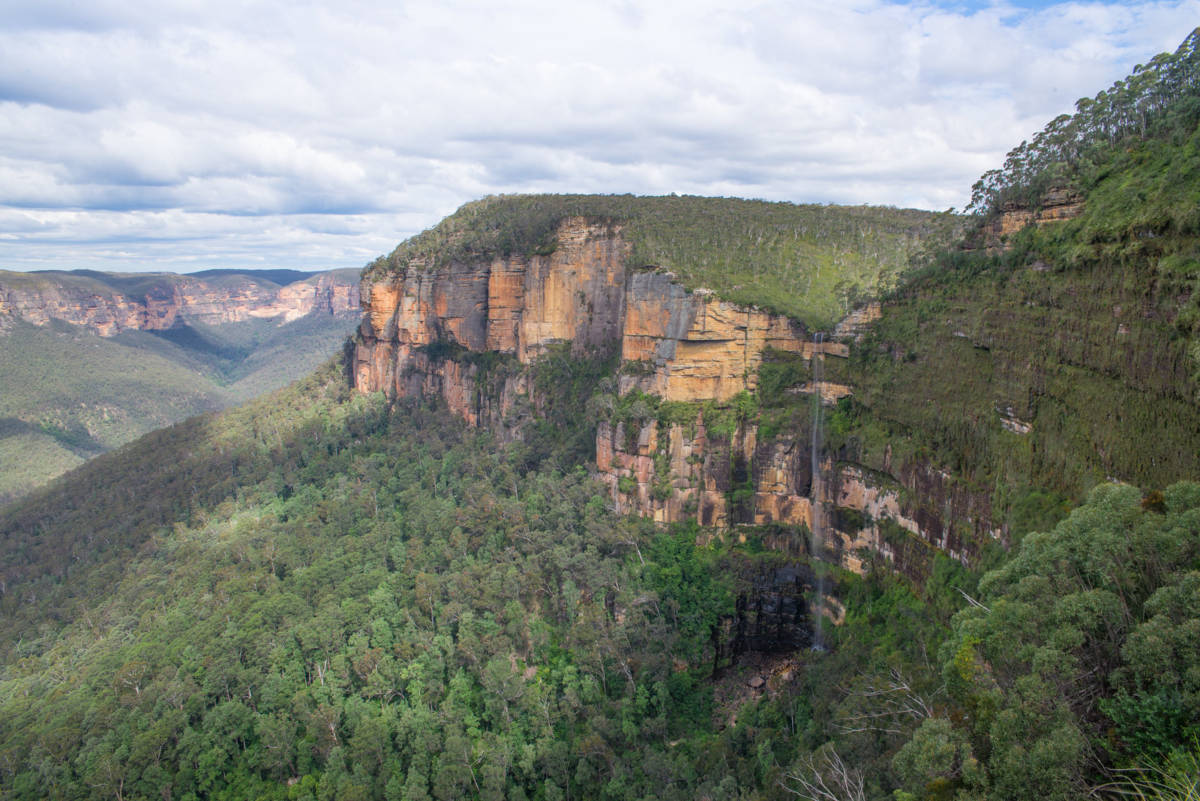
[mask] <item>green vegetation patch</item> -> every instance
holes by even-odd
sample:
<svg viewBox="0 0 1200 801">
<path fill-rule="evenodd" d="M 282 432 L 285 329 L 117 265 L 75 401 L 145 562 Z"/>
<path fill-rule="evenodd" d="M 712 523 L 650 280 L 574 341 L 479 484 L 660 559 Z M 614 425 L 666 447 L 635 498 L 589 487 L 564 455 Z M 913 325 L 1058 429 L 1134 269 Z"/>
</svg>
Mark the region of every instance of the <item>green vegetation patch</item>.
<svg viewBox="0 0 1200 801">
<path fill-rule="evenodd" d="M 1191 134 L 1200 116 L 1200 28 L 1189 34 L 1174 53 L 1162 53 L 1136 67 L 1132 74 L 1091 98 L 1082 98 L 1076 102 L 1076 114 L 1062 114 L 1029 140 L 1012 149 L 1001 167 L 986 172 L 975 185 L 969 211 L 991 215 L 1010 207 L 1035 207 L 1052 188 L 1069 187 L 1101 171 L 1116 151 L 1152 139 L 1176 141 Z"/>
<path fill-rule="evenodd" d="M 47 476 L 59 475 L 81 464 L 84 459 L 72 449 L 66 446 L 53 437 L 22 421 L 19 426 L 0 424 L 0 464 L 6 467 L 0 471 L 0 505 L 24 495 L 44 483 Z"/>
<path fill-rule="evenodd" d="M 16 439 L 5 446 L 13 458 L 0 459 L 0 501 L 13 498 L 73 467 L 88 458 L 187 417 L 250 399 L 303 377 L 338 350 L 357 321 L 357 314 L 333 316 L 317 312 L 283 325 L 260 319 L 222 325 L 187 324 L 164 332 L 127 331 L 109 339 L 56 319 L 43 327 L 15 319 L 0 335 L 0 417 L 10 417 L 28 426 L 19 439 L 29 449 L 23 450 Z M 45 276 L 34 274 L 23 281 L 48 281 Z M 73 281 L 98 281 L 71 273 Z"/>
<path fill-rule="evenodd" d="M 1197 33 L 1174 55 L 1161 57 L 1093 101 L 1081 101 L 1078 115 L 1055 123 L 1016 151 L 1003 170 L 985 177 L 978 231 L 959 249 L 947 250 L 910 275 L 884 305 L 884 315 L 846 363 L 827 362 L 832 376 L 856 387 L 853 407 L 831 417 L 831 441 L 855 446 L 857 456 L 872 466 L 930 461 L 992 496 L 997 523 L 1005 520 L 1017 535 L 1038 520 L 1054 521 L 1054 509 L 1080 501 L 1091 486 L 1112 478 L 1158 486 L 1200 470 L 1200 238 L 1200 150 Z M 1068 188 L 1083 205 L 1075 219 L 1029 227 L 1008 237 L 1002 248 L 984 234 L 999 215 L 1014 207 L 1037 208 L 1051 187 Z"/>
<path fill-rule="evenodd" d="M 657 531 L 651 523 L 607 514 L 602 489 L 579 470 L 523 469 L 519 450 L 499 448 L 486 432 L 468 430 L 439 409 L 412 403 L 389 407 L 382 397 L 352 394 L 332 364 L 314 378 L 229 413 L 191 420 L 108 455 L 0 515 L 5 592 L 0 593 L 0 745 L 11 769 L 0 773 L 0 793 L 9 798 L 45 797 L 45 767 L 65 794 L 83 796 L 234 798 L 533 798 L 688 798 L 711 793 L 723 777 L 703 766 L 714 709 L 710 654 L 713 626 L 733 612 L 734 599 L 713 550 L 695 546 L 696 530 Z M 69 757 L 43 759 L 47 737 Z M 682 778 L 664 796 L 660 771 Z"/>
<path fill-rule="evenodd" d="M 366 277 L 438 268 L 450 263 L 521 254 L 547 254 L 555 251 L 558 225 L 569 217 L 582 217 L 619 229 L 632 248 L 631 266 L 669 269 L 689 288 L 707 287 L 728 300 L 784 313 L 817 327 L 829 326 L 857 300 L 893 286 L 913 259 L 930 247 L 949 241 L 958 224 L 955 216 L 887 207 L 807 205 L 736 199 L 685 196 L 641 197 L 630 195 L 517 195 L 490 197 L 467 204 L 433 228 L 408 240 L 367 267 Z"/>
<path fill-rule="evenodd" d="M 1192 185 L 1170 189 L 1159 175 L 1170 165 L 1199 160 L 1196 135 L 1183 146 L 1148 143 L 1149 161 L 1114 155 L 1111 171 L 1088 193 L 1084 214 L 1075 220 L 1025 230 L 1006 251 L 948 251 L 885 304 L 883 317 L 845 363 L 827 362 L 830 378 L 854 385 L 853 417 L 831 416 L 831 438 L 858 437 L 879 465 L 888 446 L 895 462 L 920 453 L 977 485 L 1037 486 L 1079 500 L 1092 485 L 1111 476 L 1148 485 L 1196 474 L 1200 440 L 1200 327 L 1200 319 L 1191 313 L 1200 279 L 1200 263 L 1190 259 L 1198 244 L 1197 233 L 1167 213 L 1168 204 L 1149 209 L 1139 197 L 1167 193 L 1187 207 Z M 1139 234 L 1140 225 L 1152 221 L 1163 232 L 1151 238 Z"/>
</svg>

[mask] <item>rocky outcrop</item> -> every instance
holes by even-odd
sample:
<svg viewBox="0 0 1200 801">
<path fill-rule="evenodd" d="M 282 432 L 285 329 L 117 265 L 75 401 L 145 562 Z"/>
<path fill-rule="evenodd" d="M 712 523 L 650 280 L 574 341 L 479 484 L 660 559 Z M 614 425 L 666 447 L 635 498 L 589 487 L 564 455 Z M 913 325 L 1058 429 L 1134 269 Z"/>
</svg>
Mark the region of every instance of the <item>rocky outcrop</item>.
<svg viewBox="0 0 1200 801">
<path fill-rule="evenodd" d="M 660 436 L 658 422 L 653 420 L 641 427 L 635 437 L 629 437 L 623 425 L 600 424 L 597 436 L 597 475 L 609 488 L 618 511 L 639 514 L 665 523 L 695 518 L 701 525 L 721 527 L 744 523 L 771 524 L 812 527 L 812 479 L 810 446 L 794 438 L 758 444 L 756 426 L 740 426 L 732 435 L 709 437 L 701 415 L 692 426 L 672 425 Z"/>
<path fill-rule="evenodd" d="M 852 339 L 856 341 L 860 340 L 870 325 L 882 318 L 882 305 L 876 301 L 854 309 L 834 327 L 834 340 Z"/>
<path fill-rule="evenodd" d="M 765 442 L 759 440 L 756 426 L 742 426 L 731 436 L 711 436 L 706 429 L 701 415 L 693 425 L 661 427 L 654 419 L 630 433 L 624 425 L 600 424 L 597 436 L 597 476 L 609 489 L 617 511 L 641 515 L 665 523 L 695 518 L 701 525 L 725 528 L 742 524 L 791 527 L 796 543 L 773 542 L 773 548 L 796 551 L 806 548 L 802 531 L 813 529 L 816 500 L 821 505 L 826 557 L 857 573 L 865 570 L 868 556 L 881 556 L 904 573 L 923 578 L 935 549 L 966 563 L 977 556 L 982 543 L 1002 536 L 991 524 L 991 496 L 960 485 L 950 474 L 919 462 L 893 467 L 889 473 L 872 470 L 851 461 L 834 462 L 822 453 L 819 480 L 814 483 L 810 432 L 803 430 Z"/>
<path fill-rule="evenodd" d="M 498 355 L 517 365 L 529 365 L 552 344 L 567 343 L 578 353 L 610 345 L 620 338 L 625 303 L 627 244 L 621 239 L 619 228 L 576 219 L 567 221 L 559 230 L 559 246 L 552 255 L 517 255 L 472 263 L 455 262 L 436 269 L 415 270 L 380 281 L 363 281 L 361 296 L 364 313 L 352 365 L 354 385 L 363 392 L 381 391 L 391 397 L 436 396 L 444 398 L 450 409 L 473 425 L 487 424 L 504 433 L 517 428 L 529 405 L 527 375 L 496 361 L 477 358 L 484 354 Z"/>
<path fill-rule="evenodd" d="M 36 325 L 45 325 L 55 319 L 85 327 L 106 338 L 127 330 L 166 330 L 185 322 L 215 325 L 257 318 L 289 322 L 314 312 L 345 314 L 359 307 L 358 284 L 350 271 L 323 273 L 283 286 L 246 275 L 227 275 L 214 279 L 168 274 L 18 273 L 0 272 L 0 314 L 23 319 Z"/>
<path fill-rule="evenodd" d="M 419 360 L 442 347 L 478 353 L 491 351 L 515 357 L 521 364 L 528 364 L 553 343 L 571 343 L 579 352 L 618 340 L 624 311 L 626 258 L 629 250 L 616 228 L 571 219 L 560 230 L 560 246 L 551 255 L 519 255 L 474 263 L 458 263 L 363 284 L 361 297 L 364 314 L 355 361 L 355 384 L 361 391 L 383 391 L 392 396 L 412 395 L 411 373 L 429 367 Z M 444 375 L 449 392 L 469 392 L 469 388 L 455 386 L 456 379 L 470 380 L 471 375 L 452 376 Z"/>
<path fill-rule="evenodd" d="M 670 401 L 727 400 L 743 390 L 753 390 L 765 348 L 810 353 L 812 346 L 804 329 L 788 318 L 726 302 L 703 290 L 688 293 L 666 273 L 638 273 L 631 277 L 626 295 L 626 314 L 621 337 L 622 357 L 627 362 L 644 362 L 649 369 L 643 373 L 623 376 L 621 392 L 636 388 Z"/>
<path fill-rule="evenodd" d="M 744 456 L 749 436 L 749 448 L 753 450 L 753 430 L 733 438 L 738 453 L 732 454 L 730 437 L 710 439 L 701 414 L 692 426 L 670 425 L 660 433 L 658 421 L 652 420 L 640 427 L 632 437 L 624 424 L 599 423 L 596 441 L 597 476 L 608 488 L 618 512 L 638 514 L 665 523 L 695 518 L 704 526 L 726 527 L 730 522 L 728 498 L 731 491 L 731 462 Z"/>
<path fill-rule="evenodd" d="M 1082 195 L 1065 188 L 1056 188 L 1048 191 L 1036 206 L 1032 207 L 1011 203 L 1005 205 L 988 229 L 989 239 L 994 245 L 1002 242 L 1004 237 L 1021 230 L 1028 226 L 1068 220 L 1078 216 L 1082 213 L 1084 204 Z"/>
<path fill-rule="evenodd" d="M 880 554 L 904 572 L 923 579 L 934 550 L 966 563 L 978 556 L 983 543 L 1001 537 L 1001 532 L 991 526 L 991 500 L 989 495 L 964 486 L 948 473 L 921 463 L 911 463 L 895 471 L 898 475 L 874 472 L 857 465 L 843 464 L 835 472 L 825 501 L 834 509 L 834 523 L 831 528 L 844 567 L 861 573 L 865 554 Z"/>
</svg>

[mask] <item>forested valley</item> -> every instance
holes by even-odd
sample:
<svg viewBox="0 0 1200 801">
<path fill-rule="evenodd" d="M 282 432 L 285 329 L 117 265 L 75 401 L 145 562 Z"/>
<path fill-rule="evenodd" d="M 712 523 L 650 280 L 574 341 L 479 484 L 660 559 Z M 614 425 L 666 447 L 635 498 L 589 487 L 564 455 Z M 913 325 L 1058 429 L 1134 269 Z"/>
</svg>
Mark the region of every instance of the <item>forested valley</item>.
<svg viewBox="0 0 1200 801">
<path fill-rule="evenodd" d="M 923 587 L 885 572 L 837 577 L 848 614 L 842 626 L 825 628 L 829 650 L 799 652 L 795 678 L 733 710 L 716 706 L 711 633 L 721 617 L 733 615 L 740 577 L 784 558 L 748 544 L 698 546 L 694 527 L 659 530 L 644 520 L 614 517 L 585 471 L 546 459 L 522 473 L 485 432 L 446 422 L 436 409 L 350 395 L 334 366 L 295 387 L 225 415 L 189 421 L 87 466 L 122 483 L 74 508 L 64 488 L 5 514 L 3 782 L 10 797 L 235 798 L 727 798 L 788 797 L 817 780 L 876 796 L 892 787 L 923 796 L 968 788 L 982 797 L 1077 797 L 1106 762 L 1166 757 L 1196 735 L 1200 486 L 1185 483 L 1146 497 L 1132 487 L 1103 487 L 1052 532 L 1028 537 L 1006 566 L 981 578 L 943 557 Z M 90 534 L 49 547 L 37 540 L 84 513 Z M 32 533 L 18 548 L 13 532 Z"/>
</svg>

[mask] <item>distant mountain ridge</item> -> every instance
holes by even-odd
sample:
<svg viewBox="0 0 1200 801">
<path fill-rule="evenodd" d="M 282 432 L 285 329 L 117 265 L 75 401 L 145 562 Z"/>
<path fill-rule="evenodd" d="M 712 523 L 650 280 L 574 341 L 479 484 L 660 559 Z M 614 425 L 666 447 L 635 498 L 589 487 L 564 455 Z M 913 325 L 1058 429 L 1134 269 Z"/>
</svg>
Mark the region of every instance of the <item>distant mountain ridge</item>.
<svg viewBox="0 0 1200 801">
<path fill-rule="evenodd" d="M 342 270 L 318 273 L 279 270 L 260 273 L 213 270 L 202 274 L 140 273 L 107 274 L 91 271 L 20 273 L 0 271 L 0 316 L 18 317 L 36 325 L 44 325 L 54 318 L 77 325 L 81 325 L 106 338 L 127 330 L 164 330 L 177 327 L 183 321 L 217 324 L 260 318 L 291 322 L 319 308 L 330 315 L 358 310 L 357 270 Z"/>
<path fill-rule="evenodd" d="M 208 278 L 229 275 L 249 275 L 253 277 L 271 281 L 282 286 L 306 279 L 321 274 L 325 271 L 305 271 L 282 268 L 247 271 L 234 268 L 214 268 L 187 273 L 187 276 L 198 278 Z M 359 271 L 354 269 L 333 272 L 343 272 L 354 273 L 356 278 Z"/>
<path fill-rule="evenodd" d="M 89 270 L 24 273 L 0 271 L 0 503 L 17 497 L 90 458 L 158 428 L 199 413 L 218 410 L 280 387 L 308 373 L 334 353 L 357 323 L 359 312 L 358 270 L 349 269 L 314 273 L 286 270 L 246 271 L 212 270 L 186 275 L 166 273 L 105 273 Z"/>
</svg>

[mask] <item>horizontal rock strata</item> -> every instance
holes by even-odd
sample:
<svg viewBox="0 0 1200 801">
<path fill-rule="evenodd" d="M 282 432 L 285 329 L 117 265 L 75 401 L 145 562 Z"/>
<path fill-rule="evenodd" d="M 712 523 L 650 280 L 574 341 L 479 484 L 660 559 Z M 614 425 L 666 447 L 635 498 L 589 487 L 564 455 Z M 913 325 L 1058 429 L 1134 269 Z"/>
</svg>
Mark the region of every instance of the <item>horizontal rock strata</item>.
<svg viewBox="0 0 1200 801">
<path fill-rule="evenodd" d="M 38 274 L 0 273 L 0 315 L 11 315 L 40 326 L 56 319 L 85 327 L 106 338 L 128 330 L 167 330 L 185 321 L 213 325 L 261 318 L 287 323 L 318 310 L 340 315 L 360 307 L 358 281 L 328 272 L 281 287 L 239 276 L 213 281 L 178 275 L 148 275 L 137 279 L 145 288 L 123 292 L 98 280 L 71 275 L 61 280 Z M 123 280 L 131 276 L 114 276 Z"/>
</svg>

